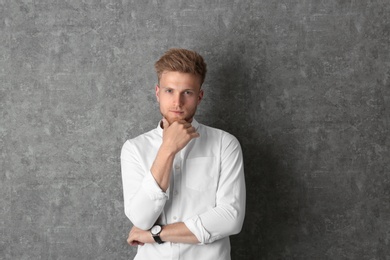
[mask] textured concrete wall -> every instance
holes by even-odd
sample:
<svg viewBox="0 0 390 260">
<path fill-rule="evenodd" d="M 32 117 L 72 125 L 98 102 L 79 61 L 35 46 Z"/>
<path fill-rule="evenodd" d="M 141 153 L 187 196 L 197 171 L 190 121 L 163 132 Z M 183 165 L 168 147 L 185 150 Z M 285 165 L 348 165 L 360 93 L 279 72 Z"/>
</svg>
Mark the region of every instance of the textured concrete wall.
<svg viewBox="0 0 390 260">
<path fill-rule="evenodd" d="M 389 127 L 390 117 L 390 3 L 386 0 L 205 1 L 56 0 L 2 0 L 0 4 L 0 208 L 0 259 L 131 259 L 136 251 L 124 242 L 131 225 L 123 213 L 119 155 L 123 141 L 155 127 L 159 117 L 153 91 L 156 80 L 153 70 L 153 62 L 169 47 L 185 47 L 199 51 L 209 63 L 209 73 L 205 85 L 205 98 L 198 112 L 198 121 L 229 131 L 240 140 L 244 151 L 248 194 L 247 215 L 242 233 L 232 238 L 232 259 L 390 259 L 390 153 Z"/>
</svg>

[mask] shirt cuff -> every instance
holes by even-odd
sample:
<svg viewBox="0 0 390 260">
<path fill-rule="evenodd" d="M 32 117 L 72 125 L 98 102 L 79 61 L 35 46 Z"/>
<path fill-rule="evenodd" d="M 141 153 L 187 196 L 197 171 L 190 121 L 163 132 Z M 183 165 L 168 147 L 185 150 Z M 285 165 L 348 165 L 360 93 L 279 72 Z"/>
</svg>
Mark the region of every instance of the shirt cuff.
<svg viewBox="0 0 390 260">
<path fill-rule="evenodd" d="M 198 217 L 200 216 L 196 216 L 194 217 L 189 219 L 185 221 L 184 222 L 184 223 L 187 227 L 196 237 L 200 243 L 198 244 L 203 245 L 209 242 L 211 235 L 207 232 L 203 226 L 200 218 Z"/>
<path fill-rule="evenodd" d="M 168 193 L 169 189 L 164 193 L 157 183 L 151 173 L 150 171 L 145 177 L 142 183 L 142 186 L 144 190 L 151 200 L 155 201 L 156 203 L 156 208 L 160 208 L 160 206 L 164 204 L 167 199 L 169 199 Z"/>
</svg>

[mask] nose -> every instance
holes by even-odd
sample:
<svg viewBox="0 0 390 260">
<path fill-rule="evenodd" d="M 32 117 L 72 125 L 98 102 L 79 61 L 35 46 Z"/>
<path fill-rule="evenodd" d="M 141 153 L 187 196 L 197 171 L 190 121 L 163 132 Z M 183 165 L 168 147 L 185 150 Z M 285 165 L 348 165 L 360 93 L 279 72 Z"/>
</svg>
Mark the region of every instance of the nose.
<svg viewBox="0 0 390 260">
<path fill-rule="evenodd" d="M 173 101 L 174 105 L 180 107 L 182 105 L 183 99 L 182 95 L 180 93 L 176 93 L 173 98 Z"/>
</svg>

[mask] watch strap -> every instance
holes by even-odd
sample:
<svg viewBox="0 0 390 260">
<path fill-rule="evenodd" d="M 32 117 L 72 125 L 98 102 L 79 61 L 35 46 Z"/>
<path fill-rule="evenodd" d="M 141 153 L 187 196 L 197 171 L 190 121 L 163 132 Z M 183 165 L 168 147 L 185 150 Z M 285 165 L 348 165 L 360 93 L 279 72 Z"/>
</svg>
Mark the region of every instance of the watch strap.
<svg viewBox="0 0 390 260">
<path fill-rule="evenodd" d="M 159 234 L 155 235 L 153 235 L 153 237 L 156 243 L 157 242 L 159 244 L 165 243 L 161 240 L 161 239 Z"/>
</svg>

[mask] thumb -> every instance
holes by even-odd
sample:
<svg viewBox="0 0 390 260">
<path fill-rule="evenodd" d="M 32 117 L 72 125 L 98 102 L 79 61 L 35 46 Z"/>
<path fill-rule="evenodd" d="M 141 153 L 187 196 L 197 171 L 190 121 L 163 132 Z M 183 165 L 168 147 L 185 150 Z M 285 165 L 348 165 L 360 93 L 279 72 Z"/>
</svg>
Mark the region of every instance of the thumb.
<svg viewBox="0 0 390 260">
<path fill-rule="evenodd" d="M 164 118 L 162 120 L 162 124 L 163 130 L 166 130 L 169 126 L 169 122 Z"/>
</svg>

